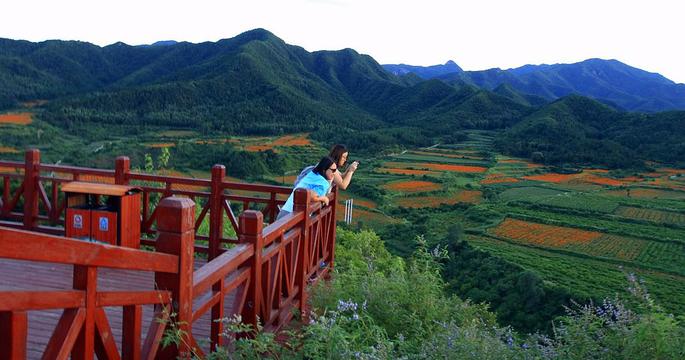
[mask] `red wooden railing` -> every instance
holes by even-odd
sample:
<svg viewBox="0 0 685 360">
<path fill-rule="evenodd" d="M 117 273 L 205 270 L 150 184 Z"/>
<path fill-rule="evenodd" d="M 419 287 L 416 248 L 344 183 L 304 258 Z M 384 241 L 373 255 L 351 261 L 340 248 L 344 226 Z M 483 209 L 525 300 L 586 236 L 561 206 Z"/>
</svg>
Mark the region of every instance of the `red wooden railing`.
<svg viewBox="0 0 685 360">
<path fill-rule="evenodd" d="M 199 229 L 205 218 L 209 220 L 208 235 L 196 233 L 196 239 L 205 241 L 208 245 L 196 244 L 196 252 L 207 253 L 210 260 L 216 257 L 224 250 L 222 244 L 238 243 L 237 237 L 224 236 L 224 227 L 229 226 L 238 235 L 238 222 L 233 207 L 237 207 L 241 210 L 259 209 L 269 221 L 273 221 L 278 213 L 278 205 L 282 205 L 292 189 L 288 187 L 224 181 L 226 170 L 223 165 L 215 165 L 211 171 L 211 179 L 196 179 L 143 173 L 131 171 L 129 158 L 121 156 L 115 160 L 115 170 L 108 170 L 46 164 L 40 164 L 40 150 L 33 149 L 26 152 L 24 162 L 0 161 L 0 175 L 3 179 L 3 188 L 0 211 L 0 225 L 61 235 L 64 234 L 63 223 L 65 204 L 60 188 L 61 184 L 73 181 L 85 181 L 126 185 L 135 185 L 142 188 L 142 209 L 141 244 L 154 246 L 154 239 L 149 239 L 155 234 L 158 217 L 154 197 L 161 199 L 172 196 L 188 197 L 200 205 L 200 213 L 195 222 L 195 229 Z M 23 206 L 17 206 L 23 200 Z"/>
<path fill-rule="evenodd" d="M 205 355 L 193 331 L 203 316 L 210 318 L 210 350 L 223 345 L 221 318 L 240 313 L 244 322 L 255 325 L 259 322 L 268 332 L 278 329 L 291 319 L 293 308 L 303 310 L 307 298 L 306 285 L 321 278 L 333 267 L 335 238 L 335 206 L 322 207 L 319 203 L 310 204 L 307 191 L 296 190 L 294 211 L 291 215 L 274 222 L 278 204 L 284 201 L 278 194 L 288 194 L 291 190 L 284 187 L 224 182 L 225 168 L 219 165 L 213 167 L 211 181 L 144 174 L 131 172 L 127 158 L 117 158 L 115 171 L 40 164 L 38 150 L 29 150 L 24 163 L 0 161 L 3 183 L 1 222 L 0 233 L 0 262 L 4 258 L 74 264 L 74 287 L 70 290 L 34 292 L 0 291 L 0 339 L 10 339 L 8 345 L 0 344 L 0 358 L 20 359 L 25 354 L 27 311 L 49 308 L 66 309 L 44 353 L 44 358 L 63 358 L 71 353 L 74 358 L 92 359 L 94 353 L 101 359 L 173 358 L 187 356 L 191 351 L 200 356 Z M 59 191 L 60 184 L 74 180 L 96 180 L 120 184 L 135 184 L 143 188 L 142 231 L 157 236 L 153 239 L 142 239 L 143 243 L 154 246 L 157 253 L 89 243 L 37 233 L 62 234 L 63 195 Z M 163 316 L 162 305 L 173 304 L 174 320 L 184 330 L 181 345 L 156 351 L 163 325 L 158 325 L 149 332 L 144 347 L 132 339 L 140 339 L 140 304 L 156 304 L 155 318 Z M 154 289 L 146 292 L 97 292 L 97 267 L 112 267 L 155 272 Z M 102 306 L 124 306 L 124 323 L 121 357 L 107 332 L 109 326 Z M 192 270 L 195 251 L 208 253 L 209 261 L 197 270 Z M 222 235 L 225 215 L 238 236 L 232 239 Z M 210 235 L 196 235 L 196 231 L 209 212 Z M 230 203 L 241 202 L 243 213 L 236 219 Z M 204 201 L 199 216 L 195 217 L 195 204 L 193 200 Z M 154 207 L 150 196 L 157 192 L 163 199 Z M 37 256 L 39 247 L 55 249 Z M 195 239 L 208 241 L 208 246 L 197 245 Z M 256 204 L 262 204 L 260 211 L 248 210 Z M 42 182 L 50 182 L 50 197 Z M 223 247 L 224 242 L 236 244 L 228 250 Z M 273 221 L 265 226 L 264 215 Z M 330 203 L 336 204 L 337 189 Z M 20 199 L 24 201 L 20 212 L 18 206 Z M 195 188 L 178 188 L 180 184 Z M 40 302 L 38 298 L 52 299 Z M 150 183 L 164 184 L 156 187 Z"/>
</svg>

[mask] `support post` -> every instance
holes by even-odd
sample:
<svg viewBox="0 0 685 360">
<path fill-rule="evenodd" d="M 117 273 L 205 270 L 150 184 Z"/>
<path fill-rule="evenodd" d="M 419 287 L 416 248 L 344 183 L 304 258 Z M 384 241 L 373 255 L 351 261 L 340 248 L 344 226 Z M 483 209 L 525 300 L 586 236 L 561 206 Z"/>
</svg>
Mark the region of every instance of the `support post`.
<svg viewBox="0 0 685 360">
<path fill-rule="evenodd" d="M 26 359 L 27 336 L 28 332 L 27 315 L 26 311 L 4 311 L 0 313 L 0 339 L 2 339 L 2 343 L 0 346 L 0 359 L 21 360 Z"/>
<path fill-rule="evenodd" d="M 118 156 L 115 161 L 115 184 L 120 185 L 129 185 L 129 180 L 128 178 L 130 170 L 130 159 L 126 156 Z"/>
<path fill-rule="evenodd" d="M 75 265 L 73 271 L 73 288 L 76 290 L 81 290 L 85 292 L 85 319 L 79 335 L 72 350 L 72 360 L 93 360 L 95 351 L 95 316 L 96 304 L 97 282 L 97 267 Z"/>
<path fill-rule="evenodd" d="M 223 197 L 223 191 L 222 182 L 226 172 L 225 167 L 222 165 L 216 164 L 212 168 L 210 203 L 210 225 L 208 251 L 208 262 L 220 255 L 221 241 L 223 233 L 223 209 L 222 205 Z"/>
<path fill-rule="evenodd" d="M 170 346 L 159 351 L 158 358 L 173 359 L 180 358 L 185 359 L 191 357 L 192 345 L 192 306 L 193 296 L 192 292 L 193 280 L 195 221 L 194 211 L 196 206 L 192 200 L 185 198 L 168 197 L 161 200 L 158 207 L 159 216 L 157 222 L 158 235 L 155 243 L 157 252 L 171 254 L 179 256 L 179 268 L 177 274 L 161 273 L 155 273 L 155 280 L 157 287 L 161 290 L 169 290 L 172 294 L 172 304 L 175 309 L 169 311 L 176 313 L 176 317 L 172 319 L 183 333 L 179 347 Z"/>
<path fill-rule="evenodd" d="M 307 323 L 308 314 L 306 309 L 307 297 L 306 287 L 311 263 L 310 254 L 310 217 L 308 211 L 308 206 L 310 199 L 309 191 L 300 188 L 295 190 L 294 198 L 293 213 L 304 212 L 304 218 L 300 225 L 301 231 L 301 236 L 298 250 L 299 252 L 296 275 L 298 290 L 299 305 L 303 322 Z"/>
<path fill-rule="evenodd" d="M 39 193 L 38 184 L 38 180 L 40 172 L 40 151 L 37 149 L 31 149 L 26 151 L 25 156 L 24 190 L 23 224 L 25 229 L 30 230 L 37 226 L 38 204 Z"/>
<path fill-rule="evenodd" d="M 127 305 L 129 306 L 124 306 L 122 320 L 122 344 L 121 349 L 122 355 L 122 359 L 127 360 L 141 360 L 141 346 L 142 324 L 142 317 L 143 309 L 142 305 Z"/>
<path fill-rule="evenodd" d="M 240 242 L 253 244 L 254 252 L 251 263 L 251 273 L 246 302 L 241 314 L 244 323 L 249 324 L 256 330 L 258 325 L 260 312 L 262 305 L 262 263 L 263 241 L 262 235 L 263 225 L 263 215 L 260 211 L 248 210 L 240 215 L 239 220 Z"/>
<path fill-rule="evenodd" d="M 335 195 L 331 201 L 332 210 L 331 212 L 329 232 L 327 239 L 329 241 L 330 257 L 328 260 L 329 265 L 329 269 L 332 271 L 334 267 L 335 254 L 336 234 L 337 205 L 338 198 L 339 194 L 339 187 L 335 185 L 331 193 Z M 350 223 L 351 219 L 352 208 L 350 210 Z"/>
</svg>

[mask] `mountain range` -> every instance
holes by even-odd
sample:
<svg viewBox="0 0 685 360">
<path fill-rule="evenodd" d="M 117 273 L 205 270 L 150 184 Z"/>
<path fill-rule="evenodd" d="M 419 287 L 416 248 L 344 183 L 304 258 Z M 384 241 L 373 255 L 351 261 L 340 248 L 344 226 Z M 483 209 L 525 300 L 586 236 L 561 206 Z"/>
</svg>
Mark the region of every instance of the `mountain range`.
<svg viewBox="0 0 685 360">
<path fill-rule="evenodd" d="M 50 100 L 38 110 L 41 119 L 72 132 L 95 133 L 105 137 L 118 132 L 151 127 L 190 129 L 206 134 L 278 134 L 309 131 L 313 138 L 327 143 L 342 142 L 354 148 L 370 152 L 382 151 L 393 145 L 420 146 L 457 139 L 462 129 L 504 129 L 502 150 L 524 156 L 541 151 L 549 162 L 579 161 L 612 164 L 622 163 L 599 155 L 580 158 L 558 147 L 541 145 L 555 143 L 560 122 L 568 129 L 583 129 L 567 139 L 591 154 L 591 147 L 602 144 L 621 148 L 611 154 L 637 154 L 626 147 L 649 135 L 639 130 L 650 126 L 658 134 L 665 127 L 674 128 L 668 139 L 675 142 L 685 138 L 682 112 L 642 115 L 622 112 L 585 97 L 564 96 L 563 86 L 552 87 L 558 92 L 533 94 L 518 87 L 532 82 L 496 82 L 486 75 L 463 71 L 453 62 L 417 73 L 435 78 L 424 79 L 410 69 L 399 75 L 389 72 L 372 58 L 350 49 L 310 52 L 285 42 L 266 30 L 255 29 L 229 39 L 197 44 L 167 41 L 141 47 L 117 43 L 103 47 L 82 42 L 53 40 L 39 43 L 0 39 L 0 109 L 14 109 L 24 101 L 42 99 Z M 589 60 L 580 72 L 596 67 L 618 69 L 612 79 L 640 79 L 645 84 L 659 83 L 653 89 L 680 88 L 659 75 L 646 73 L 636 69 L 627 72 L 621 63 Z M 564 86 L 571 87 L 573 71 L 551 65 L 539 70 L 527 67 L 512 71 L 491 71 L 505 78 L 564 80 Z M 583 109 L 601 107 L 608 119 L 621 119 L 611 128 L 612 138 L 602 137 L 602 129 L 587 123 L 590 112 Z M 671 161 L 680 151 L 664 150 L 664 144 L 650 137 L 639 154 L 649 154 L 655 160 Z M 532 121 L 535 125 L 532 139 L 523 129 Z M 626 81 L 624 94 L 640 87 Z M 608 95 L 600 100 L 620 105 L 616 99 Z M 587 83 L 608 77 L 606 70 Z M 630 141 L 618 141 L 624 134 L 630 134 Z M 618 89 L 621 82 L 612 82 L 611 88 Z"/>
<path fill-rule="evenodd" d="M 537 96 L 550 101 L 572 94 L 587 96 L 622 110 L 650 112 L 685 109 L 685 84 L 677 84 L 661 75 L 632 67 L 616 60 L 589 59 L 584 61 L 572 64 L 536 65 L 526 65 L 521 67 L 505 70 L 497 68 L 479 71 L 463 71 L 454 61 L 449 61 L 445 64 L 425 67 L 405 65 L 383 65 L 385 69 L 397 75 L 414 74 L 424 79 L 440 79 L 448 83 L 469 84 L 490 90 L 506 85 L 522 94 Z"/>
</svg>

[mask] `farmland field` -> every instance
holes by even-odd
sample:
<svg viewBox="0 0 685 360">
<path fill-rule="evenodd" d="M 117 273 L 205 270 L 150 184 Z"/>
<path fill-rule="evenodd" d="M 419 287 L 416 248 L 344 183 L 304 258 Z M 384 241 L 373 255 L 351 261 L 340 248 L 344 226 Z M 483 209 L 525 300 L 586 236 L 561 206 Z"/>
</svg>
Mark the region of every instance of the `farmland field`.
<svg viewBox="0 0 685 360">
<path fill-rule="evenodd" d="M 665 223 L 685 226 L 685 214 L 681 213 L 664 211 L 645 208 L 641 208 L 626 206 L 621 206 L 615 210 L 615 214 L 628 218 L 635 219 L 646 220 L 658 223 Z"/>
<path fill-rule="evenodd" d="M 442 187 L 438 184 L 427 181 L 400 181 L 396 182 L 391 182 L 383 186 L 387 189 L 402 192 L 428 192 L 438 190 Z"/>
<path fill-rule="evenodd" d="M 32 123 L 33 119 L 32 120 L 33 114 L 29 112 L 24 112 L 20 113 L 12 113 L 0 114 L 0 125 L 4 124 L 23 125 L 28 125 Z"/>
<path fill-rule="evenodd" d="M 680 314 L 685 313 L 685 299 L 682 295 L 685 291 L 685 277 L 657 272 L 629 266 L 620 267 L 600 260 L 588 258 L 579 258 L 535 248 L 517 246 L 507 242 L 480 236 L 469 236 L 468 241 L 478 247 L 511 262 L 537 273 L 546 281 L 570 289 L 575 292 L 588 296 L 611 298 L 618 295 L 625 299 L 631 300 L 627 290 L 626 274 L 634 273 L 644 280 L 645 284 L 657 302 L 662 305 L 668 310 Z"/>
<path fill-rule="evenodd" d="M 679 314 L 685 314 L 685 298 L 679 295 L 685 291 L 685 202 L 685 192 L 677 188 L 685 185 L 685 177 L 678 177 L 679 171 L 661 167 L 651 173 L 615 173 L 606 169 L 595 168 L 579 169 L 567 174 L 526 159 L 508 157 L 496 153 L 485 131 L 470 135 L 469 140 L 456 144 L 438 144 L 429 148 L 411 149 L 402 153 L 379 158 L 356 176 L 350 189 L 350 197 L 356 197 L 354 182 L 358 181 L 386 191 L 373 201 L 377 209 L 392 216 L 393 222 L 377 222 L 379 213 L 365 213 L 366 207 L 355 208 L 354 217 L 366 225 L 376 226 L 381 232 L 387 226 L 395 226 L 395 237 L 408 229 L 415 229 L 433 243 L 440 243 L 452 223 L 461 223 L 468 231 L 466 238 L 471 244 L 500 258 L 535 272 L 547 283 L 563 287 L 580 296 L 599 298 L 620 295 L 627 298 L 625 274 L 633 272 L 643 279 L 655 298 L 666 308 Z M 407 249 L 409 244 L 392 244 L 390 248 Z M 430 194 L 413 194 L 410 187 L 418 191 L 430 190 Z M 441 184 L 439 188 L 421 186 L 425 183 Z M 411 227 L 396 227 L 404 223 Z M 411 184 L 402 189 L 400 184 Z"/>
</svg>

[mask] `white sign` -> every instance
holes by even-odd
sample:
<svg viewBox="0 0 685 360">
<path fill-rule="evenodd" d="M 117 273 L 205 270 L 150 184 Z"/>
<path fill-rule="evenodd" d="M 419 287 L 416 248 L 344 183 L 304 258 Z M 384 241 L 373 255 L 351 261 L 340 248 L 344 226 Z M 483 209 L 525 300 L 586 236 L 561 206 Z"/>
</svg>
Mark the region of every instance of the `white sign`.
<svg viewBox="0 0 685 360">
<path fill-rule="evenodd" d="M 73 218 L 73 228 L 78 229 L 82 229 L 83 227 L 83 220 L 82 215 L 78 214 L 75 214 Z"/>
</svg>

